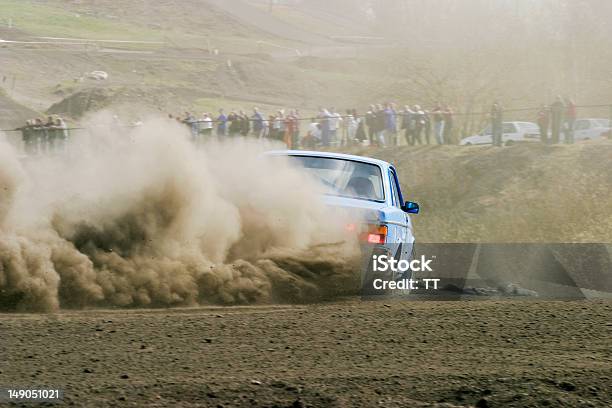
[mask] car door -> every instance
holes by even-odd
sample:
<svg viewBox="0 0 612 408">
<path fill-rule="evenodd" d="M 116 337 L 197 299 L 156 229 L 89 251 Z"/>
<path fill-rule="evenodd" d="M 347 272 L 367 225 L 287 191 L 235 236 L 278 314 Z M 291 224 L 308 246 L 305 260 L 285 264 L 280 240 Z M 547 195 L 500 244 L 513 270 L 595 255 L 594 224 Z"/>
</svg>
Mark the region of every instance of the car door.
<svg viewBox="0 0 612 408">
<path fill-rule="evenodd" d="M 519 133 L 515 124 L 510 122 L 504 122 L 502 126 L 503 135 L 502 136 L 502 142 L 506 142 L 510 140 L 515 141 L 517 141 L 521 139 L 521 135 Z"/>
<path fill-rule="evenodd" d="M 532 142 L 540 140 L 540 131 L 538 126 L 534 123 L 525 122 L 518 124 L 519 128 L 519 134 L 522 141 L 530 141 Z"/>
<path fill-rule="evenodd" d="M 585 138 L 586 139 L 595 140 L 600 138 L 602 133 L 603 133 L 604 129 L 603 123 L 600 120 L 596 119 L 589 119 L 589 128 L 586 133 Z"/>
<path fill-rule="evenodd" d="M 583 140 L 591 137 L 589 134 L 591 125 L 589 120 L 585 119 L 580 119 L 582 120 L 577 120 L 574 124 L 574 140 Z"/>
<path fill-rule="evenodd" d="M 489 125 L 478 135 L 478 139 L 477 140 L 474 144 L 492 144 L 492 129 L 491 125 Z"/>
<path fill-rule="evenodd" d="M 407 213 L 403 209 L 403 198 L 396 171 L 392 166 L 389 170 L 389 183 L 391 187 L 392 199 L 393 203 L 392 218 L 393 225 L 396 230 L 400 253 L 400 259 L 409 259 L 410 255 L 412 252 L 412 229 L 410 219 Z"/>
</svg>

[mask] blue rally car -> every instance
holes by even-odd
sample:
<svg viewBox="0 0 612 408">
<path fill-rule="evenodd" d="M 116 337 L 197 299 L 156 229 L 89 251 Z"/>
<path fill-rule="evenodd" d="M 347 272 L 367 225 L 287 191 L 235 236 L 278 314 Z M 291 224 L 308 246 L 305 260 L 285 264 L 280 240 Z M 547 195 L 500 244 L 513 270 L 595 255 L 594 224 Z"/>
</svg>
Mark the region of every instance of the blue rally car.
<svg viewBox="0 0 612 408">
<path fill-rule="evenodd" d="M 416 214 L 420 211 L 417 203 L 404 201 L 396 169 L 390 164 L 384 161 L 366 157 L 326 152 L 302 151 L 289 151 L 268 152 L 275 156 L 287 156 L 289 161 L 303 168 L 329 188 L 324 198 L 325 203 L 333 207 L 343 208 L 355 214 L 356 224 L 351 226 L 361 238 L 365 260 L 371 261 L 373 255 L 385 255 L 398 261 L 402 260 L 411 261 L 415 238 L 413 234 L 413 228 L 409 214 Z"/>
</svg>

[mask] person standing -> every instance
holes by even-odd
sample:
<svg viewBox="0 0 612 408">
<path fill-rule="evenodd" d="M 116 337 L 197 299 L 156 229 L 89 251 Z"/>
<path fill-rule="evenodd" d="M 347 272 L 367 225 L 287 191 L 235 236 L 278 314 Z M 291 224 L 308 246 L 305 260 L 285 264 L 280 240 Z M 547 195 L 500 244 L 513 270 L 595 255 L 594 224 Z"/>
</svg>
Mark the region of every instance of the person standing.
<svg viewBox="0 0 612 408">
<path fill-rule="evenodd" d="M 349 121 L 351 113 L 350 114 L 350 109 L 346 109 L 345 113 L 342 119 L 343 119 L 341 123 L 341 128 L 342 130 L 340 140 L 340 146 L 345 146 L 349 144 L 349 137 L 348 133 Z"/>
<path fill-rule="evenodd" d="M 284 140 L 286 144 L 288 149 L 297 149 L 297 142 L 296 138 L 297 134 L 296 132 L 298 127 L 298 122 L 297 117 L 294 110 L 290 110 L 288 114 L 285 119 L 285 133 Z"/>
<path fill-rule="evenodd" d="M 52 116 L 48 116 L 47 121 L 44 126 L 46 136 L 47 146 L 47 151 L 51 152 L 55 151 L 57 135 L 57 131 L 54 118 Z"/>
<path fill-rule="evenodd" d="M 576 106 L 573 100 L 569 99 L 566 99 L 565 124 L 565 144 L 574 144 L 574 126 L 576 119 Z"/>
<path fill-rule="evenodd" d="M 36 118 L 32 128 L 34 143 L 39 147 L 36 149 L 38 154 L 43 154 L 47 153 L 48 149 L 47 136 L 44 123 L 42 118 Z"/>
<path fill-rule="evenodd" d="M 268 118 L 268 138 L 274 140 L 276 139 L 275 127 L 276 117 L 274 114 L 270 114 Z"/>
<path fill-rule="evenodd" d="M 330 114 L 326 109 L 322 108 L 320 111 L 318 119 L 319 119 L 319 122 L 321 134 L 321 143 L 323 147 L 328 147 L 331 145 L 330 128 Z"/>
<path fill-rule="evenodd" d="M 563 122 L 563 118 L 565 110 L 565 106 L 561 97 L 557 96 L 556 100 L 551 106 L 551 128 L 552 132 L 551 137 L 551 144 L 558 144 L 560 140 L 560 135 L 561 127 Z"/>
<path fill-rule="evenodd" d="M 365 122 L 365 118 L 359 116 L 356 110 L 354 109 L 353 108 L 352 115 L 354 117 L 357 124 L 357 128 L 355 137 L 357 142 L 361 145 L 363 145 L 368 138 L 367 134 L 366 133 Z"/>
<path fill-rule="evenodd" d="M 222 137 L 226 136 L 227 128 L 227 123 L 228 117 L 224 114 L 224 110 L 220 108 L 219 112 L 219 116 L 217 118 L 217 136 L 221 138 Z"/>
<path fill-rule="evenodd" d="M 241 136 L 246 137 L 249 135 L 251 126 L 250 125 L 250 119 L 248 115 L 242 110 L 241 109 L 239 113 L 240 123 L 240 132 Z"/>
<path fill-rule="evenodd" d="M 502 146 L 503 132 L 503 113 L 501 105 L 497 102 L 494 102 L 491 108 L 490 114 L 490 118 L 492 133 L 492 145 L 500 147 Z"/>
<path fill-rule="evenodd" d="M 286 119 L 284 110 L 279 110 L 277 113 L 276 118 L 274 123 L 274 127 L 277 140 L 282 142 L 285 141 L 286 123 Z"/>
<path fill-rule="evenodd" d="M 320 124 L 316 122 L 317 118 L 312 118 L 308 128 L 306 136 L 302 139 L 301 143 L 304 148 L 313 150 L 321 141 L 321 137 Z"/>
<path fill-rule="evenodd" d="M 228 124 L 229 122 L 228 129 L 230 137 L 234 138 L 239 136 L 241 131 L 241 119 L 239 115 L 235 112 L 231 111 L 227 118 Z"/>
<path fill-rule="evenodd" d="M 376 110 L 374 105 L 370 105 L 365 117 L 365 124 L 368 129 L 368 133 L 369 145 L 372 146 L 375 144 L 375 136 L 376 114 Z"/>
<path fill-rule="evenodd" d="M 439 103 L 433 108 L 432 112 L 434 127 L 434 135 L 438 144 L 440 145 L 444 144 L 444 137 L 443 139 L 444 131 L 444 113 Z"/>
<path fill-rule="evenodd" d="M 422 140 L 421 137 L 425 123 L 424 118 L 424 113 L 419 105 L 415 105 L 413 108 L 414 115 L 413 116 L 414 127 L 413 134 L 413 143 L 414 145 L 418 144 L 422 144 Z"/>
<path fill-rule="evenodd" d="M 189 127 L 191 135 L 192 141 L 197 144 L 199 133 L 199 126 L 196 119 L 190 112 L 186 111 L 184 116 L 183 123 Z"/>
<path fill-rule="evenodd" d="M 429 111 L 425 110 L 423 111 L 424 113 L 423 118 L 425 123 L 424 124 L 424 133 L 426 144 L 428 145 L 430 144 L 431 132 L 432 128 L 431 123 L 431 118 L 429 114 Z"/>
<path fill-rule="evenodd" d="M 550 111 L 549 107 L 543 104 L 540 109 L 538 113 L 537 119 L 537 123 L 539 128 L 540 135 L 540 139 L 543 144 L 549 144 L 548 133 L 550 122 Z"/>
<path fill-rule="evenodd" d="M 202 118 L 200 121 L 200 133 L 202 137 L 204 140 L 208 140 L 212 134 L 213 125 L 211 116 L 207 113 L 204 113 Z"/>
<path fill-rule="evenodd" d="M 298 109 L 294 109 L 292 112 L 292 117 L 293 123 L 291 136 L 292 146 L 293 149 L 299 149 L 300 133 L 300 114 Z"/>
<path fill-rule="evenodd" d="M 257 139 L 261 139 L 263 137 L 264 123 L 264 118 L 257 107 L 256 106 L 253 110 L 253 114 L 251 118 L 252 118 L 253 124 L 252 126 L 254 135 Z"/>
<path fill-rule="evenodd" d="M 344 122 L 346 130 L 346 138 L 343 144 L 349 146 L 355 144 L 358 125 L 358 120 L 353 113 L 355 111 L 347 108 L 346 112 L 346 116 Z"/>
<path fill-rule="evenodd" d="M 376 123 L 375 127 L 377 143 L 382 148 L 386 147 L 385 133 L 386 127 L 386 117 L 385 110 L 381 104 L 378 103 L 376 113 Z"/>
<path fill-rule="evenodd" d="M 330 111 L 329 128 L 330 138 L 332 146 L 337 146 L 338 144 L 337 134 L 343 120 L 341 116 L 333 106 Z"/>
<path fill-rule="evenodd" d="M 443 113 L 443 119 L 444 123 L 443 128 L 443 144 L 452 144 L 452 136 L 454 120 L 453 114 L 454 115 L 453 111 L 451 107 L 447 105 Z"/>
<path fill-rule="evenodd" d="M 59 116 L 57 116 L 55 120 L 56 134 L 56 140 L 57 144 L 56 149 L 62 152 L 65 151 L 68 140 L 68 127 L 64 119 Z"/>
<path fill-rule="evenodd" d="M 404 130 L 404 137 L 408 145 L 413 145 L 413 139 L 412 135 L 413 131 L 413 119 L 414 113 L 410 107 L 406 105 L 403 110 L 401 116 L 402 117 L 401 122 L 401 129 Z"/>
<path fill-rule="evenodd" d="M 392 103 L 387 103 L 384 110 L 385 118 L 385 138 L 387 142 L 391 145 L 397 145 L 397 113 L 395 108 Z"/>
<path fill-rule="evenodd" d="M 36 153 L 35 147 L 34 149 L 35 144 L 33 143 L 34 139 L 34 133 L 32 129 L 33 127 L 33 120 L 27 120 L 25 126 L 20 128 L 22 135 L 22 139 L 24 148 L 26 155 L 30 156 Z"/>
</svg>

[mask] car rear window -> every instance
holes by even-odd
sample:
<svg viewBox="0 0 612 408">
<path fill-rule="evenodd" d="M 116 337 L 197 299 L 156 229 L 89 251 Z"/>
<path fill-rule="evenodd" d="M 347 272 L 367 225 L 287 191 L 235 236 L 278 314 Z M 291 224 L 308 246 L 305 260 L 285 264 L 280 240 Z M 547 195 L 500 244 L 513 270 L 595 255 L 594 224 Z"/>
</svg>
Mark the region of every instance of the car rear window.
<svg viewBox="0 0 612 408">
<path fill-rule="evenodd" d="M 328 194 L 338 196 L 360 199 L 375 201 L 384 201 L 385 198 L 381 171 L 379 166 L 372 164 L 350 160 L 326 157 L 289 155 L 290 162 L 295 163 L 305 169 L 328 188 Z"/>
</svg>

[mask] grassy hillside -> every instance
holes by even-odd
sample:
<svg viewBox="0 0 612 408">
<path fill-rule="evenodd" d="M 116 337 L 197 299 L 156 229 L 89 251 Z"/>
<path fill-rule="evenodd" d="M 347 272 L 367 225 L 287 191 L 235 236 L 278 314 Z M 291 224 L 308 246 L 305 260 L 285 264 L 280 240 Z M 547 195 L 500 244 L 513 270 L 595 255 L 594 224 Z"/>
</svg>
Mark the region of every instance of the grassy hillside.
<svg viewBox="0 0 612 408">
<path fill-rule="evenodd" d="M 0 49 L 0 75 L 9 79 L 0 85 L 10 90 L 16 100 L 42 111 L 56 104 L 73 106 L 73 100 L 102 88 L 115 95 L 119 89 L 123 97 L 106 105 L 118 107 L 124 104 L 141 105 L 139 110 L 172 112 L 218 108 L 223 105 L 226 109 L 249 108 L 254 104 L 274 108 L 297 107 L 305 111 L 314 109 L 321 103 L 347 107 L 366 103 L 362 84 L 372 77 L 368 69 L 377 65 L 366 61 L 357 62 L 349 47 L 349 58 L 327 60 L 308 57 L 298 58 L 297 49 L 306 54 L 329 49 L 330 54 L 343 50 L 330 44 L 326 34 L 320 36 L 309 28 L 281 16 L 268 15 L 266 11 L 246 4 L 230 7 L 223 2 L 189 0 L 181 2 L 166 0 L 153 3 L 145 1 L 122 2 L 120 7 L 112 0 L 59 1 L 9 0 L 0 3 L 0 39 L 41 42 L 40 37 L 61 37 L 94 40 L 158 41 L 164 44 L 109 42 L 93 41 L 87 44 L 4 44 Z M 107 81 L 82 80 L 84 73 L 102 69 L 110 74 Z M 81 107 L 60 111 L 78 119 L 84 112 Z M 311 39 L 313 43 L 291 40 L 291 35 L 303 37 L 295 33 L 305 33 L 303 40 Z M 258 13 L 251 15 L 244 14 L 250 7 Z M 9 29 L 7 23 L 10 18 L 13 28 Z M 208 51 L 218 49 L 218 55 Z"/>
<path fill-rule="evenodd" d="M 313 24 L 307 25 L 304 21 L 315 22 L 312 16 L 299 9 L 292 9 L 291 18 L 286 18 L 285 13 L 268 12 L 241 0 L 220 1 L 216 0 L 183 0 L 179 2 L 172 0 L 149 1 L 139 0 L 118 3 L 113 0 L 85 0 L 75 1 L 53 0 L 5 0 L 0 5 L 0 17 L 5 20 L 12 19 L 13 25 L 21 31 L 34 35 L 78 38 L 147 41 L 167 41 L 182 47 L 208 47 L 208 40 L 215 47 L 245 52 L 256 47 L 256 42 L 260 40 L 271 41 L 277 45 L 298 46 L 306 44 L 316 45 L 337 31 L 337 24 L 327 24 L 328 28 Z M 346 32 L 346 25 L 341 28 Z"/>
<path fill-rule="evenodd" d="M 421 203 L 422 213 L 413 217 L 418 241 L 426 242 L 612 242 L 612 214 L 609 207 L 612 202 L 612 168 L 609 163 L 612 156 L 612 141 L 599 141 L 567 146 L 544 146 L 537 144 L 518 145 L 508 148 L 476 147 L 403 147 L 378 151 L 362 150 L 356 153 L 372 155 L 394 163 L 398 167 L 405 198 Z"/>
<path fill-rule="evenodd" d="M 25 0 L 3 0 L 0 4 L 0 15 L 4 19 L 12 19 L 13 26 L 23 32 L 39 36 L 71 37 L 76 38 L 103 39 L 145 40 L 154 41 L 164 39 L 162 34 L 144 26 L 133 24 L 127 24 L 107 16 L 95 16 L 81 13 L 78 8 L 67 7 L 72 2 L 64 2 L 63 7 L 52 2 L 37 2 Z"/>
</svg>

